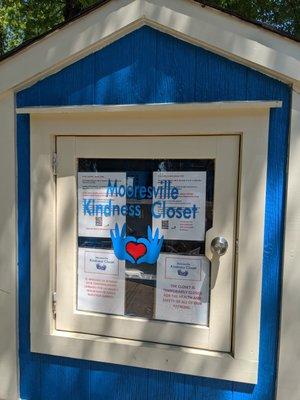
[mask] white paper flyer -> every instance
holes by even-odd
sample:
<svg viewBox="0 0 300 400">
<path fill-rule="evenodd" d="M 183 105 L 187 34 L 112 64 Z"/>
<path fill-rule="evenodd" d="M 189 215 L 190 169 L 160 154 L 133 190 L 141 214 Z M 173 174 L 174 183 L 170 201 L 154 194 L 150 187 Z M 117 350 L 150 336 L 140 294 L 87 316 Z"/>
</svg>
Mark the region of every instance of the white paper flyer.
<svg viewBox="0 0 300 400">
<path fill-rule="evenodd" d="M 208 325 L 209 286 L 209 275 L 210 267 L 209 260 L 204 256 L 183 256 L 164 253 L 161 253 L 157 263 L 156 307 L 155 318 L 158 319 L 177 322 L 198 324 L 203 325 Z"/>
<path fill-rule="evenodd" d="M 189 240 L 200 241 L 204 240 L 205 232 L 205 214 L 206 198 L 206 171 L 170 171 L 168 172 L 153 172 L 153 188 L 154 193 L 152 203 L 153 210 L 152 215 L 152 226 L 154 231 L 158 228 L 166 240 Z M 163 193 L 163 196 L 159 196 L 155 197 L 155 188 L 164 187 L 163 192 L 156 191 L 158 194 Z"/>
<path fill-rule="evenodd" d="M 91 237 L 100 237 L 105 238 L 110 237 L 110 229 L 114 229 L 116 222 L 121 228 L 125 222 L 126 214 L 126 196 L 119 196 L 117 190 L 113 190 L 122 186 L 126 187 L 126 173 L 118 172 L 80 172 L 78 175 L 78 236 Z M 109 182 L 111 183 L 109 191 Z"/>
<path fill-rule="evenodd" d="M 101 313 L 124 315 L 125 291 L 125 262 L 117 259 L 112 250 L 101 250 L 85 248 L 78 248 L 78 283 L 77 306 L 79 310 L 88 311 L 93 311 Z"/>
</svg>

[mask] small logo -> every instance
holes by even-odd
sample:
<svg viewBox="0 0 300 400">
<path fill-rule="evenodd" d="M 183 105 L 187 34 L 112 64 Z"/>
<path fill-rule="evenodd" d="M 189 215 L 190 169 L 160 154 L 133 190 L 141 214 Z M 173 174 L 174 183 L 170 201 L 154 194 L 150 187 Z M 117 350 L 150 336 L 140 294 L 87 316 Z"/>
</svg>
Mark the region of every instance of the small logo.
<svg viewBox="0 0 300 400">
<path fill-rule="evenodd" d="M 96 266 L 97 269 L 100 270 L 105 271 L 107 267 L 105 264 L 103 264 L 97 263 Z"/>
<path fill-rule="evenodd" d="M 184 276 L 184 277 L 188 276 L 188 271 L 184 270 L 186 271 L 183 271 L 179 269 L 178 268 L 177 273 L 179 276 Z"/>
</svg>

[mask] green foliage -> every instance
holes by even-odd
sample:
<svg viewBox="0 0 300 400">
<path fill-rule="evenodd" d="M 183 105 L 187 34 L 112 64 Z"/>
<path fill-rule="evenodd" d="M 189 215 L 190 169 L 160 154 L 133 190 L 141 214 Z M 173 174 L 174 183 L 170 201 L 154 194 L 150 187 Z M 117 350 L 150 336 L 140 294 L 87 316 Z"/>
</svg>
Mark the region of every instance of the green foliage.
<svg viewBox="0 0 300 400">
<path fill-rule="evenodd" d="M 300 39 L 300 0 L 209 0 L 207 3 L 221 7 L 226 10 L 235 12 L 238 15 L 254 21 L 265 23 L 277 29 L 292 35 Z"/>
<path fill-rule="evenodd" d="M 0 55 L 12 49 L 27 40 L 46 32 L 64 20 L 72 17 L 85 8 L 98 2 L 94 0 L 0 0 Z M 300 39 L 300 0 L 203 0 L 204 3 L 218 6 L 235 13 L 246 18 L 266 23 L 276 28 L 293 35 Z"/>
<path fill-rule="evenodd" d="M 2 46 L 4 51 L 8 51 L 25 41 L 45 32 L 49 30 L 58 23 L 63 21 L 62 11 L 64 4 L 64 0 L 0 0 L 0 28 L 3 34 L 2 41 L 3 39 Z"/>
<path fill-rule="evenodd" d="M 83 8 L 89 7 L 90 6 L 96 3 L 98 1 L 92 0 L 80 0 L 79 2 Z"/>
</svg>

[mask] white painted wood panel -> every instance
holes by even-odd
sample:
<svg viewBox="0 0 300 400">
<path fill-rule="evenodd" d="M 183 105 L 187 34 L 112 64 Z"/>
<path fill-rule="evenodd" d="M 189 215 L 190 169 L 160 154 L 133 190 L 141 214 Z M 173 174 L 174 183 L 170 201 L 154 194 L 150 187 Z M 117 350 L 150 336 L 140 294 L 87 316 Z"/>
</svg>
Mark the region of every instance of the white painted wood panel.
<svg viewBox="0 0 300 400">
<path fill-rule="evenodd" d="M 0 99 L 0 171 L 0 203 L 1 207 L 0 218 L 0 399 L 16 399 L 18 394 L 17 329 L 17 273 L 16 250 L 17 239 L 16 234 L 16 191 L 15 144 L 15 122 L 14 93 L 8 93 Z"/>
<path fill-rule="evenodd" d="M 279 349 L 279 358 L 277 388 L 277 400 L 299 400 L 300 394 L 300 289 L 300 220 L 300 112 L 300 95 L 299 91 L 293 90 L 292 103 L 288 175 L 287 201 L 286 208 L 285 237 L 283 279 L 282 288 L 282 310 Z"/>
</svg>

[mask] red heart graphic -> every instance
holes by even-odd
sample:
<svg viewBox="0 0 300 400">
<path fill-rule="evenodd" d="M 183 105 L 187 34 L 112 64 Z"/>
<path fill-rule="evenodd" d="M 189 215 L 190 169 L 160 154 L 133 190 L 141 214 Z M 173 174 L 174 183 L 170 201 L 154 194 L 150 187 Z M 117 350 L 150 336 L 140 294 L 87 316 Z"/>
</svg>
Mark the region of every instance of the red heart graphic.
<svg viewBox="0 0 300 400">
<path fill-rule="evenodd" d="M 144 244 L 140 243 L 132 242 L 128 242 L 126 245 L 126 249 L 127 253 L 133 257 L 135 261 L 139 258 L 146 254 L 147 250 L 146 246 Z"/>
</svg>

